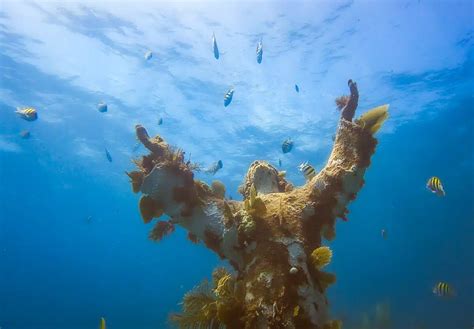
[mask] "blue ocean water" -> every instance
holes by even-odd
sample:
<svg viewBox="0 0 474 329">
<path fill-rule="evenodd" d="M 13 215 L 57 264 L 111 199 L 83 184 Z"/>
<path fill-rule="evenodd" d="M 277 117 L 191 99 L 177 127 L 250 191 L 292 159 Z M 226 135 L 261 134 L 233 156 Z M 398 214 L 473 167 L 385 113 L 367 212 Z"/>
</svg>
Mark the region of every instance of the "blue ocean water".
<svg viewBox="0 0 474 329">
<path fill-rule="evenodd" d="M 134 124 L 139 123 L 179 147 L 204 167 L 222 159 L 224 167 L 213 176 L 197 174 L 208 183 L 217 178 L 225 183 L 228 195 L 240 200 L 237 190 L 250 163 L 256 159 L 266 160 L 277 166 L 280 158 L 290 180 L 299 185 L 305 181 L 296 166 L 307 160 L 320 170 L 328 158 L 339 116 L 333 99 L 347 92 L 347 79 L 357 80 L 361 97 L 358 113 L 389 102 L 390 118 L 378 134 L 379 144 L 365 177 L 365 185 L 349 208 L 349 222 L 338 221 L 336 239 L 329 243 L 335 254 L 329 270 L 337 274 L 337 282 L 328 292 L 333 316 L 344 321 L 344 328 L 359 328 L 364 314 L 372 315 L 377 304 L 390 305 L 392 328 L 464 329 L 474 327 L 474 171 L 473 68 L 474 4 L 470 1 L 418 1 L 199 2 L 76 2 L 0 1 L 0 328 L 9 329 L 95 328 L 103 315 L 110 329 L 168 328 L 167 314 L 178 310 L 182 295 L 224 262 L 202 245 L 191 244 L 181 228 L 158 244 L 147 239 L 150 228 L 142 223 L 137 206 L 139 196 L 132 193 L 125 171 L 134 168 L 131 159 L 145 153 L 144 147 L 135 148 Z M 454 298 L 440 299 L 431 292 L 437 281 L 448 281 L 458 293 Z M 447 196 L 439 198 L 424 188 L 430 176 L 441 177 Z M 24 121 L 15 114 L 16 107 L 34 106 L 40 118 L 33 122 Z M 281 153 L 281 142 L 290 136 L 296 145 L 290 153 Z M 231 104 L 224 108 L 224 95 L 232 86 L 235 90 Z M 213 32 L 219 45 L 220 57 L 216 60 L 212 46 Z M 262 39 L 263 61 L 257 64 L 256 46 Z M 108 112 L 100 113 L 95 106 L 102 101 L 108 104 Z M 22 129 L 32 132 L 29 140 L 19 137 Z M 386 241 L 380 236 L 382 228 L 388 233 Z M 109 151 L 113 162 L 106 160 L 105 149 Z M 154 53 L 149 60 L 144 57 L 147 50 Z"/>
</svg>

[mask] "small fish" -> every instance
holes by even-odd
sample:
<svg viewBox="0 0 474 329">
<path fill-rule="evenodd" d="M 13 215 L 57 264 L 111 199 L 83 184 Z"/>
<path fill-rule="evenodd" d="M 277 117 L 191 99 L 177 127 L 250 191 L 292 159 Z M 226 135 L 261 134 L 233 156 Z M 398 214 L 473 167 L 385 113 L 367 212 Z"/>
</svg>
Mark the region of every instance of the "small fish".
<svg viewBox="0 0 474 329">
<path fill-rule="evenodd" d="M 112 158 L 111 155 L 107 149 L 108 148 L 105 148 L 105 152 L 107 160 L 110 162 L 112 162 Z"/>
<path fill-rule="evenodd" d="M 260 64 L 262 62 L 263 52 L 263 47 L 261 39 L 258 43 L 256 51 L 257 62 Z"/>
<path fill-rule="evenodd" d="M 295 90 L 298 94 L 300 90 L 298 85 L 296 83 L 295 86 Z"/>
<path fill-rule="evenodd" d="M 217 173 L 217 171 L 223 168 L 223 162 L 220 160 L 218 160 L 218 161 L 209 167 L 205 172 L 206 172 L 213 175 Z"/>
<path fill-rule="evenodd" d="M 162 125 L 163 123 L 163 118 L 160 117 L 158 121 L 158 125 Z"/>
<path fill-rule="evenodd" d="M 386 240 L 387 238 L 387 232 L 384 228 L 383 230 L 382 228 L 381 233 L 382 238 Z"/>
<path fill-rule="evenodd" d="M 438 195 L 439 196 L 445 196 L 446 194 L 442 184 L 439 178 L 437 177 L 431 177 L 428 181 L 426 185 L 427 188 L 432 192 Z"/>
<path fill-rule="evenodd" d="M 283 166 L 282 165 L 282 162 L 280 158 L 278 161 L 279 167 Z"/>
<path fill-rule="evenodd" d="M 293 147 L 294 144 L 290 137 L 282 143 L 282 151 L 283 153 L 287 153 L 291 151 Z"/>
<path fill-rule="evenodd" d="M 153 55 L 152 51 L 147 51 L 144 55 L 145 60 L 149 60 L 151 59 Z"/>
<path fill-rule="evenodd" d="M 92 218 L 92 216 L 88 216 L 86 220 L 88 224 L 89 222 L 89 224 L 92 223 L 93 216 Z"/>
<path fill-rule="evenodd" d="M 224 106 L 227 107 L 231 102 L 233 97 L 234 91 L 233 87 L 232 89 L 231 87 L 226 94 L 224 96 Z"/>
<path fill-rule="evenodd" d="M 298 168 L 302 172 L 304 176 L 308 181 L 312 179 L 312 178 L 316 176 L 316 170 L 307 162 L 303 162 L 305 163 L 300 164 Z"/>
<path fill-rule="evenodd" d="M 23 119 L 27 121 L 34 121 L 38 119 L 38 114 L 36 109 L 31 107 L 25 107 L 21 108 L 16 108 L 18 109 L 14 112 L 16 113 Z"/>
<path fill-rule="evenodd" d="M 20 137 L 24 139 L 29 139 L 31 136 L 30 132 L 28 130 L 24 130 L 20 132 Z"/>
<path fill-rule="evenodd" d="M 455 294 L 453 290 L 450 285 L 444 282 L 438 282 L 434 287 L 432 291 L 434 292 L 432 293 L 439 297 L 445 297 L 454 296 Z"/>
<path fill-rule="evenodd" d="M 103 317 L 101 317 L 99 328 L 100 329 L 106 329 L 106 325 L 105 318 Z"/>
<path fill-rule="evenodd" d="M 97 104 L 97 108 L 99 112 L 103 113 L 108 111 L 108 107 L 106 103 L 102 101 Z"/>
<path fill-rule="evenodd" d="M 212 41 L 213 45 L 213 51 L 215 59 L 219 59 L 219 50 L 217 44 L 216 37 L 215 39 L 215 34 L 213 33 Z"/>
</svg>

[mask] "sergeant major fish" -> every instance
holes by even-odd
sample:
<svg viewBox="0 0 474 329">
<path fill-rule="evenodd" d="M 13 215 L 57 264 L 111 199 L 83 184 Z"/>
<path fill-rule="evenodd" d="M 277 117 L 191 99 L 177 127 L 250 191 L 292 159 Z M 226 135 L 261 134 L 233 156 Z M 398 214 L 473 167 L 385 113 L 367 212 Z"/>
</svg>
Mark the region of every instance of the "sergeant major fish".
<svg viewBox="0 0 474 329">
<path fill-rule="evenodd" d="M 37 109 L 30 107 L 25 107 L 23 108 L 17 108 L 15 112 L 16 113 L 23 119 L 27 121 L 34 121 L 38 119 Z"/>
<path fill-rule="evenodd" d="M 455 294 L 453 290 L 450 285 L 444 282 L 439 282 L 434 286 L 433 290 L 433 294 L 440 297 L 445 297 L 454 296 Z"/>
<path fill-rule="evenodd" d="M 303 174 L 306 180 L 310 180 L 314 177 L 316 176 L 316 170 L 307 162 L 305 162 L 299 165 L 299 169 Z"/>
<path fill-rule="evenodd" d="M 428 181 L 426 187 L 432 192 L 438 195 L 439 196 L 445 196 L 446 194 L 442 184 L 439 178 L 437 177 L 431 177 Z"/>
<path fill-rule="evenodd" d="M 233 87 L 232 89 L 231 87 L 224 96 L 224 106 L 227 107 L 231 102 L 233 97 L 234 91 Z"/>
</svg>

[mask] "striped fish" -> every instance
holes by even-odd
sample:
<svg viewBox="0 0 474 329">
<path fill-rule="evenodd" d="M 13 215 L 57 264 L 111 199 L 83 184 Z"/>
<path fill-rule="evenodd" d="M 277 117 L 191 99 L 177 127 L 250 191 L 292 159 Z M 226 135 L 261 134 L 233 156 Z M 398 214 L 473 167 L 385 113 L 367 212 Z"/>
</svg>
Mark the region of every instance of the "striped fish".
<svg viewBox="0 0 474 329">
<path fill-rule="evenodd" d="M 292 149 L 294 144 L 290 137 L 282 143 L 282 152 L 285 153 L 289 153 Z"/>
<path fill-rule="evenodd" d="M 426 186 L 427 186 L 428 189 L 439 196 L 445 196 L 446 193 L 445 192 L 442 184 L 439 178 L 434 176 L 429 179 Z"/>
<path fill-rule="evenodd" d="M 234 91 L 233 87 L 232 89 L 231 87 L 226 94 L 224 96 L 224 106 L 227 107 L 231 102 L 233 97 Z"/>
<path fill-rule="evenodd" d="M 450 286 L 450 285 L 444 282 L 439 282 L 434 286 L 433 290 L 433 294 L 437 295 L 435 296 L 444 297 L 452 296 L 455 294 Z"/>
<path fill-rule="evenodd" d="M 263 52 L 263 48 L 262 41 L 258 41 L 260 42 L 258 43 L 256 51 L 257 61 L 260 64 L 262 62 Z"/>
<path fill-rule="evenodd" d="M 213 46 L 213 51 L 215 59 L 219 59 L 219 52 L 216 39 L 215 36 L 214 32 L 213 34 L 212 40 Z"/>
<path fill-rule="evenodd" d="M 14 112 L 16 113 L 23 119 L 27 121 L 34 121 L 38 119 L 38 115 L 36 109 L 31 107 L 26 107 L 22 108 L 16 108 L 18 109 Z"/>
<path fill-rule="evenodd" d="M 305 162 L 299 165 L 299 169 L 303 174 L 306 179 L 306 180 L 310 180 L 314 177 L 316 176 L 316 170 L 312 166 L 307 163 L 309 162 Z"/>
</svg>

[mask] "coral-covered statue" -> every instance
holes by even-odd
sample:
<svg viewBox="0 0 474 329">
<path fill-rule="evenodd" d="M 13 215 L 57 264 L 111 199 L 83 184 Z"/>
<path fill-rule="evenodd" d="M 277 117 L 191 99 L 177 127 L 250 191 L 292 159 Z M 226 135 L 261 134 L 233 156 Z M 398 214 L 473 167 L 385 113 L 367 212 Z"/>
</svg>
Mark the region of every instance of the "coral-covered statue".
<svg viewBox="0 0 474 329">
<path fill-rule="evenodd" d="M 340 328 L 341 322 L 329 318 L 328 302 L 325 295 L 326 288 L 335 282 L 335 275 L 322 271 L 321 262 L 329 262 L 331 255 L 330 249 L 321 246 L 322 238 L 329 240 L 335 239 L 335 218 L 347 219 L 347 206 L 364 184 L 363 178 L 377 143 L 373 135 L 387 117 L 387 104 L 369 111 L 352 123 L 358 103 L 357 85 L 349 79 L 350 96 L 343 96 L 335 100 L 342 113 L 332 152 L 325 167 L 303 186 L 294 187 L 275 168 L 265 161 L 252 162 L 240 189 L 245 201 L 225 200 L 224 195 L 225 187 L 220 183 L 215 183 L 210 187 L 202 181 L 194 180 L 195 165 L 184 161 L 184 152 L 172 148 L 159 136 L 150 139 L 144 127 L 136 125 L 136 136 L 151 153 L 136 161 L 139 170 L 128 173 L 131 179 L 133 191 L 143 193 L 139 205 L 144 222 L 148 223 L 164 214 L 170 217 L 169 221 L 158 221 L 150 234 L 150 239 L 159 240 L 179 225 L 188 231 L 189 238 L 194 242 L 201 241 L 222 258 L 228 260 L 236 272 L 232 274 L 223 269 L 214 270 L 212 283 L 204 283 L 185 295 L 183 302 L 183 313 L 172 315 L 171 320 L 181 328 Z"/>
</svg>

